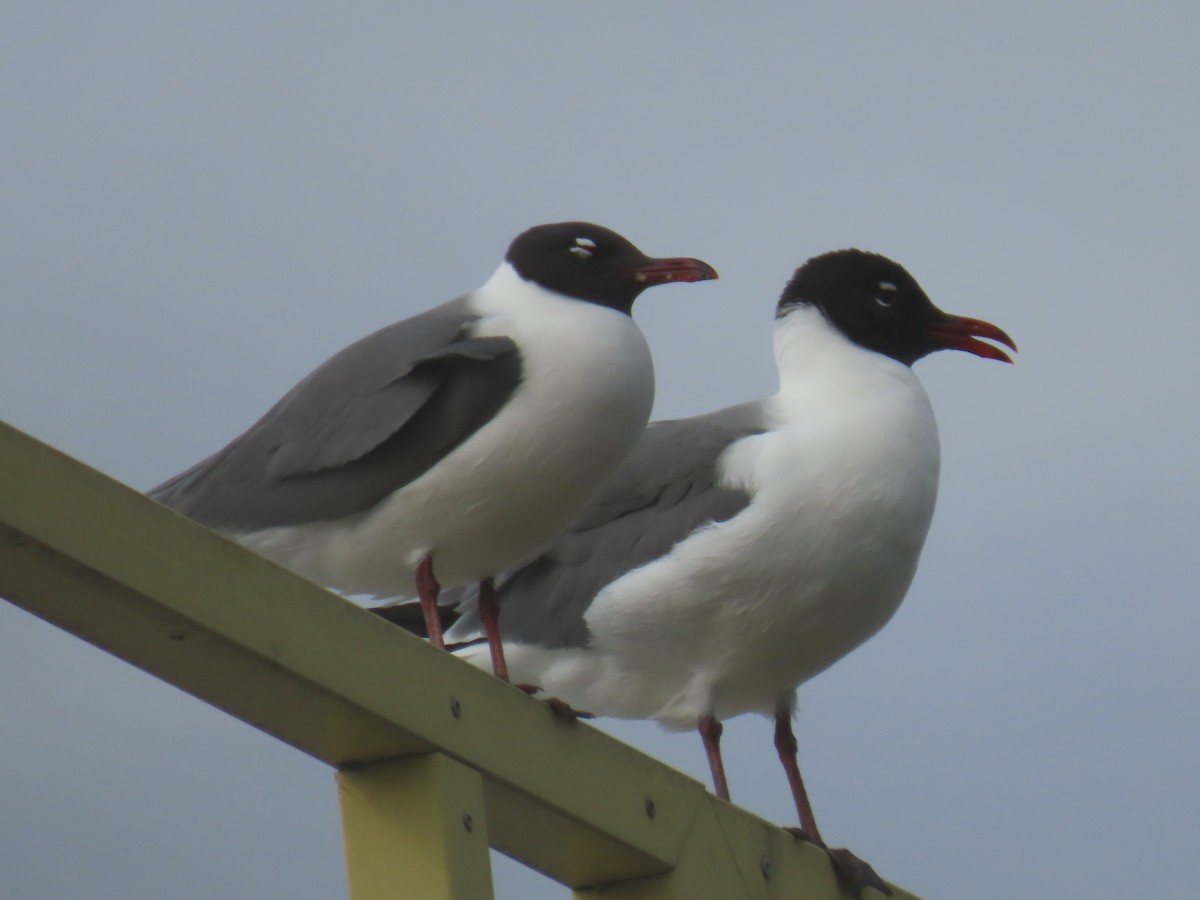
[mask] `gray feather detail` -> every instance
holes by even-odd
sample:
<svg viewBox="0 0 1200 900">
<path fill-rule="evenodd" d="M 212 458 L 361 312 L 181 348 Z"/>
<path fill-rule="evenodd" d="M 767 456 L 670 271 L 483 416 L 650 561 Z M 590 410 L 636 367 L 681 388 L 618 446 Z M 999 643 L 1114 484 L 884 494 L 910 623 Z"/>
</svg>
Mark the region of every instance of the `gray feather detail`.
<svg viewBox="0 0 1200 900">
<path fill-rule="evenodd" d="M 520 354 L 510 338 L 471 338 L 468 331 L 474 320 L 463 297 L 435 309 L 381 329 L 342 350 L 300 382 L 252 427 L 216 454 L 152 490 L 150 496 L 210 526 L 227 530 L 249 530 L 339 518 L 370 509 L 397 489 L 414 480 L 483 425 L 507 402 L 521 380 Z"/>
<path fill-rule="evenodd" d="M 553 648 L 586 646 L 590 639 L 584 615 L 601 589 L 626 573 L 665 554 L 700 527 L 733 518 L 748 506 L 752 498 L 746 492 L 717 485 L 717 461 L 736 440 L 766 431 L 761 403 L 747 403 L 698 417 L 652 423 L 628 459 L 572 527 L 538 557 L 498 579 L 501 633 L 506 640 Z M 480 630 L 475 589 L 463 587 L 443 593 L 442 603 L 459 603 L 462 617 L 452 631 L 455 640 Z"/>
</svg>

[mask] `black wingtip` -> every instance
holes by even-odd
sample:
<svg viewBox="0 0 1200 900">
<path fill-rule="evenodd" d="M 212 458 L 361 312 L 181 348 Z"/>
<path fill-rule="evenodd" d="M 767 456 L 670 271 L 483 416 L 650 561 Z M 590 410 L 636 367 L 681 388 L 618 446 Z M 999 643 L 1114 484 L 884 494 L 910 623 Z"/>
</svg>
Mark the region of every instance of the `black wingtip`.
<svg viewBox="0 0 1200 900">
<path fill-rule="evenodd" d="M 429 638 L 420 604 L 414 601 L 403 602 L 366 608 L 372 613 L 422 638 Z M 439 607 L 439 616 L 444 631 L 448 630 L 461 616 L 453 608 Z"/>
</svg>

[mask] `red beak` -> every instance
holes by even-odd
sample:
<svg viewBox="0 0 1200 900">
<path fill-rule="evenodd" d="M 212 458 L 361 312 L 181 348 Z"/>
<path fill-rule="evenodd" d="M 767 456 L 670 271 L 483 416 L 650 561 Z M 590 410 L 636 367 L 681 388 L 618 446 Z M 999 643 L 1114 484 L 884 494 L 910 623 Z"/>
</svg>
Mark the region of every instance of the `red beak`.
<svg viewBox="0 0 1200 900">
<path fill-rule="evenodd" d="M 634 278 L 638 283 L 648 286 L 673 282 L 694 282 L 717 279 L 718 275 L 715 269 L 708 264 L 698 259 L 682 257 L 678 258 L 647 258 L 645 262 L 631 270 Z"/>
<path fill-rule="evenodd" d="M 984 338 L 1004 344 L 1015 352 L 1017 348 L 1012 339 L 1000 328 L 985 321 L 964 317 L 948 315 L 946 319 L 929 326 L 927 332 L 934 338 L 938 349 L 958 349 L 986 358 L 1012 363 L 1012 359 L 1002 350 L 979 339 Z"/>
</svg>

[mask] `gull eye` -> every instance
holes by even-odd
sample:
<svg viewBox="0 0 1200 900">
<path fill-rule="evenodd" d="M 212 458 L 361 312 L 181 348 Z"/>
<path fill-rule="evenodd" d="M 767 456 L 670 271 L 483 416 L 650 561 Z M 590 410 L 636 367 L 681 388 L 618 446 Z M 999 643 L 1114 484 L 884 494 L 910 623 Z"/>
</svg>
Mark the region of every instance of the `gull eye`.
<svg viewBox="0 0 1200 900">
<path fill-rule="evenodd" d="M 883 308 L 889 308 L 893 306 L 899 293 L 897 286 L 893 282 L 881 281 L 878 286 L 878 292 L 874 298 L 877 305 Z"/>
<path fill-rule="evenodd" d="M 576 237 L 574 243 L 576 245 L 569 248 L 569 252 L 580 258 L 586 259 L 592 257 L 596 244 L 592 239 L 584 237 Z"/>
</svg>

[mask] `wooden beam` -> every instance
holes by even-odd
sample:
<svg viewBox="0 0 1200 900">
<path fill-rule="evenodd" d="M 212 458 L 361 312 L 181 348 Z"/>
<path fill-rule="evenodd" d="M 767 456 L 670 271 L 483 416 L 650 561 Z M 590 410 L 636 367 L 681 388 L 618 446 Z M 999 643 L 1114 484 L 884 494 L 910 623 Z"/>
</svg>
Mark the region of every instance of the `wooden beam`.
<svg viewBox="0 0 1200 900">
<path fill-rule="evenodd" d="M 557 719 L 539 702 L 239 546 L 0 422 L 0 596 L 342 770 L 357 771 L 383 761 L 436 752 L 480 773 L 491 846 L 575 888 L 664 875 L 693 853 L 713 855 L 708 839 L 696 845 L 696 821 L 706 821 L 713 801 L 704 786 L 585 724 Z M 724 803 L 722 812 L 754 838 L 747 859 L 779 845 L 781 871 L 802 863 L 817 872 L 830 871 L 824 855 L 781 843 L 785 832 Z"/>
</svg>

